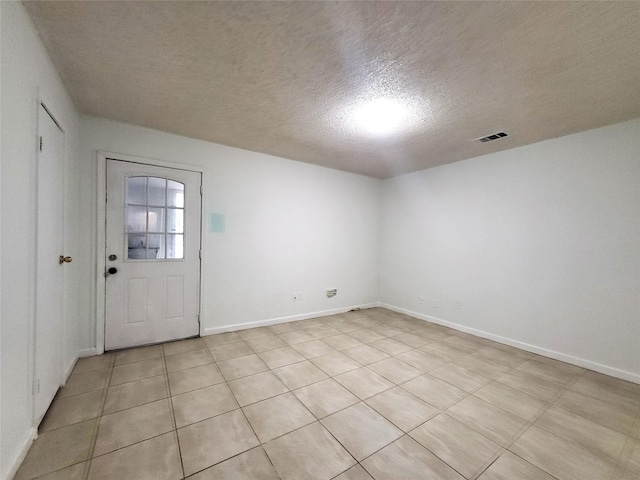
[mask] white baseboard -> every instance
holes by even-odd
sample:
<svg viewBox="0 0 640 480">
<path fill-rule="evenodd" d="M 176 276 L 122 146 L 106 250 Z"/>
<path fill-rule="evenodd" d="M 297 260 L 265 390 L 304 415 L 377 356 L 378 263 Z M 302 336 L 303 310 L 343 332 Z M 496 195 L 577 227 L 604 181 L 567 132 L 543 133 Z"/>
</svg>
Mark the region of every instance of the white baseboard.
<svg viewBox="0 0 640 480">
<path fill-rule="evenodd" d="M 202 329 L 201 335 L 204 336 L 232 331 L 241 330 L 265 326 L 269 326 L 278 324 L 315 318 L 343 313 L 356 309 L 364 309 L 378 307 L 380 306 L 379 302 L 375 302 L 367 304 L 358 305 L 327 310 L 294 315 L 290 316 L 274 318 L 251 322 L 213 327 L 206 327 Z"/>
<path fill-rule="evenodd" d="M 10 463 L 8 468 L 2 478 L 4 480 L 12 480 L 16 474 L 20 466 L 24 460 L 34 440 L 37 436 L 37 428 L 32 428 L 27 431 L 26 437 L 21 444 L 15 457 Z"/>
<path fill-rule="evenodd" d="M 97 354 L 96 348 L 87 348 L 89 349 L 84 349 L 77 352 L 73 359 L 67 367 L 64 372 L 63 378 L 63 382 L 61 386 L 65 385 L 79 358 L 93 356 Z"/>
<path fill-rule="evenodd" d="M 88 357 L 97 355 L 98 353 L 97 349 L 94 347 L 90 348 L 89 348 L 81 350 L 77 353 L 77 357 L 80 358 Z"/>
<path fill-rule="evenodd" d="M 640 375 L 627 371 L 588 360 L 541 347 L 476 329 L 428 315 L 406 309 L 389 304 L 381 303 L 380 306 L 387 309 L 423 320 L 455 329 L 467 333 L 494 341 L 530 352 L 601 373 L 635 383 L 640 384 Z"/>
</svg>

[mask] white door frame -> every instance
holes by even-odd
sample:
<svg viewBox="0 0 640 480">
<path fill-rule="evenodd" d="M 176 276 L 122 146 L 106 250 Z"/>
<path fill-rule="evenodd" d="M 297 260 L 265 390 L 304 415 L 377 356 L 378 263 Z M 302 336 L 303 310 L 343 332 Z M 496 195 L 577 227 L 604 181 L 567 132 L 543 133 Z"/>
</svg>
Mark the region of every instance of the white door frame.
<svg viewBox="0 0 640 480">
<path fill-rule="evenodd" d="M 37 407 L 36 394 L 37 396 L 38 364 L 36 357 L 37 341 L 36 336 L 39 314 L 36 309 L 37 297 L 37 287 L 39 275 L 38 254 L 38 215 L 36 210 L 34 227 L 33 254 L 33 277 L 30 295 L 33 300 L 31 307 L 29 341 L 30 351 L 28 355 L 30 362 L 32 392 L 31 401 L 31 414 L 35 436 L 37 433 L 37 429 L 40 419 L 36 411 Z M 42 125 L 40 125 L 40 108 L 44 108 L 63 135 L 62 156 L 63 167 L 66 167 L 66 131 L 59 119 L 53 112 L 47 96 L 43 93 L 42 89 L 38 88 L 35 119 L 36 125 L 36 134 L 34 140 L 35 153 L 34 160 L 34 173 L 33 180 L 37 185 L 38 175 L 38 166 L 40 151 L 40 134 Z M 60 376 L 59 381 L 61 386 L 65 383 L 64 344 L 66 337 L 65 304 L 66 288 L 63 275 L 60 290 L 61 294 L 59 347 L 60 351 Z M 62 213 L 63 223 L 66 219 L 65 206 L 66 176 L 63 170 L 62 175 Z M 39 192 L 38 188 L 34 188 L 34 205 L 38 206 L 38 198 Z M 64 224 L 62 224 L 62 244 L 65 249 Z"/>
<path fill-rule="evenodd" d="M 96 325 L 95 338 L 97 355 L 105 352 L 106 297 L 106 279 L 104 275 L 106 268 L 105 254 L 106 244 L 106 176 L 107 160 L 109 159 L 167 168 L 197 172 L 201 174 L 203 190 L 201 198 L 200 241 L 202 256 L 200 260 L 199 285 L 199 301 L 200 317 L 199 334 L 202 335 L 204 331 L 204 305 L 202 293 L 204 289 L 204 276 L 202 270 L 203 260 L 205 253 L 205 241 L 203 220 L 205 213 L 205 199 L 206 189 L 204 189 L 207 168 L 201 166 L 158 160 L 123 154 L 101 151 L 97 151 L 96 230 L 96 242 L 95 261 L 96 268 L 95 311 Z"/>
</svg>

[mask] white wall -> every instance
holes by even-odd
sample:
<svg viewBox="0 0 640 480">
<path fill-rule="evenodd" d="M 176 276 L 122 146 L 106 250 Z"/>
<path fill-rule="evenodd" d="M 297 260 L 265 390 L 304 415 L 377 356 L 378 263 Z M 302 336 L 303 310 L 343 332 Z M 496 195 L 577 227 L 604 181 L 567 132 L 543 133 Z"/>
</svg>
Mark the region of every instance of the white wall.
<svg viewBox="0 0 640 480">
<path fill-rule="evenodd" d="M 459 328 L 506 341 L 559 358 L 640 382 L 640 119 L 389 179 L 383 182 L 380 297 L 381 302 L 426 318 L 456 324 Z M 462 309 L 455 308 L 456 301 L 462 302 Z"/>
<path fill-rule="evenodd" d="M 34 433 L 32 422 L 32 363 L 35 263 L 35 200 L 37 120 L 39 94 L 65 129 L 66 167 L 65 204 L 65 254 L 75 256 L 77 245 L 78 224 L 75 208 L 79 200 L 74 186 L 78 184 L 76 173 L 78 116 L 21 3 L 2 1 L 0 5 L 1 31 L 1 148 L 2 174 L 0 186 L 2 215 L 1 248 L 1 306 L 0 339 L 1 365 L 0 388 L 1 407 L 0 414 L 0 478 L 6 478 L 26 451 Z M 72 297 L 80 286 L 77 272 L 87 265 L 75 261 L 65 272 L 65 280 L 70 294 L 65 300 L 64 357 L 65 369 L 69 370 L 82 346 L 77 335 L 79 323 L 87 323 Z"/>
<path fill-rule="evenodd" d="M 83 197 L 82 217 L 87 230 L 93 226 L 94 217 L 96 152 L 100 150 L 206 167 L 205 175 L 203 273 L 203 323 L 207 334 L 240 324 L 306 316 L 376 302 L 378 297 L 377 274 L 380 180 L 205 142 L 103 119 L 82 117 Z M 210 231 L 210 213 L 225 214 L 226 233 L 216 233 Z M 338 295 L 330 300 L 326 296 L 327 288 L 338 288 Z M 293 292 L 303 292 L 303 301 L 293 303 L 291 297 Z M 88 343 L 94 334 L 92 330 L 86 332 Z"/>
</svg>

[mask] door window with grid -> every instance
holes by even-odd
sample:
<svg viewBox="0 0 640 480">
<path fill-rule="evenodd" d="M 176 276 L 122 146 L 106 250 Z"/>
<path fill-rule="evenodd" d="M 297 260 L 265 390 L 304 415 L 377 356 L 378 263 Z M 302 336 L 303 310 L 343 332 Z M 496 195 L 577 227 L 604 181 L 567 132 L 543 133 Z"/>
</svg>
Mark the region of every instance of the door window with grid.
<svg viewBox="0 0 640 480">
<path fill-rule="evenodd" d="M 126 190 L 127 194 L 125 224 L 127 252 L 127 259 L 134 260 L 177 260 L 184 259 L 184 216 L 185 206 L 184 197 L 185 184 L 165 178 L 146 176 L 131 176 L 126 179 Z"/>
</svg>

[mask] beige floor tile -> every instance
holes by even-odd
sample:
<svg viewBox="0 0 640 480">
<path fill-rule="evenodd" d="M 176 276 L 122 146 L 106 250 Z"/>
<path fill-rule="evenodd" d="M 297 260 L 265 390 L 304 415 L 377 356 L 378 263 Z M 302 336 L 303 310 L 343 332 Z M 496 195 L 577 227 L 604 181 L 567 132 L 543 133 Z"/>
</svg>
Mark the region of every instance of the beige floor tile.
<svg viewBox="0 0 640 480">
<path fill-rule="evenodd" d="M 104 414 L 112 413 L 165 398 L 168 396 L 168 391 L 164 376 L 158 376 L 111 387 L 108 390 L 104 408 Z"/>
<path fill-rule="evenodd" d="M 489 378 L 482 376 L 456 364 L 447 364 L 428 373 L 430 375 L 468 392 L 472 392 L 490 381 Z"/>
<path fill-rule="evenodd" d="M 295 330 L 301 329 L 302 327 L 299 322 L 289 322 L 270 326 L 268 328 L 272 333 L 277 334 L 283 333 Z"/>
<path fill-rule="evenodd" d="M 473 355 L 488 359 L 493 362 L 513 368 L 527 360 L 527 356 L 518 354 L 518 353 L 506 351 L 498 348 L 490 347 L 484 347 L 473 354 Z"/>
<path fill-rule="evenodd" d="M 393 383 L 365 367 L 359 368 L 334 377 L 334 379 L 362 400 L 369 398 L 390 388 L 395 387 Z"/>
<path fill-rule="evenodd" d="M 570 385 L 569 389 L 586 395 L 594 397 L 604 402 L 620 404 L 620 406 L 630 409 L 636 408 L 640 408 L 640 389 L 635 389 L 628 385 L 635 385 L 622 380 L 605 378 L 605 375 L 595 376 L 593 374 L 589 376 L 585 375 L 574 383 Z"/>
<path fill-rule="evenodd" d="M 396 356 L 396 358 L 420 370 L 425 373 L 429 372 L 444 365 L 446 362 L 421 350 L 412 350 Z"/>
<path fill-rule="evenodd" d="M 308 328 L 305 331 L 317 339 L 323 339 L 330 336 L 334 336 L 340 334 L 341 332 L 334 328 L 326 325 L 319 325 L 319 326 Z"/>
<path fill-rule="evenodd" d="M 328 376 L 312 363 L 307 361 L 297 363 L 278 368 L 273 371 L 289 389 L 293 390 L 325 379 Z"/>
<path fill-rule="evenodd" d="M 532 360 L 528 360 L 517 367 L 516 369 L 539 377 L 549 382 L 564 385 L 575 377 L 576 373 L 550 364 Z"/>
<path fill-rule="evenodd" d="M 462 336 L 458 333 L 450 336 L 443 339 L 443 342 L 456 348 L 462 350 L 469 352 L 474 352 L 484 347 L 485 346 L 475 340 L 470 338 L 470 336 Z"/>
<path fill-rule="evenodd" d="M 348 348 L 352 348 L 363 344 L 364 343 L 358 340 L 353 337 L 346 334 L 337 334 L 339 335 L 330 336 L 322 339 L 324 342 L 337 350 L 343 350 Z"/>
<path fill-rule="evenodd" d="M 614 466 L 588 451 L 533 425 L 508 449 L 512 452 L 561 480 L 609 479 L 614 471 Z"/>
<path fill-rule="evenodd" d="M 351 468 L 335 478 L 334 480 L 373 480 L 373 478 L 365 471 L 363 467 L 358 464 L 352 467 Z"/>
<path fill-rule="evenodd" d="M 210 348 L 216 346 L 240 342 L 242 341 L 242 337 L 236 332 L 230 332 L 226 333 L 222 333 L 213 335 L 203 336 L 202 339 L 209 349 Z"/>
<path fill-rule="evenodd" d="M 201 388 L 220 383 L 224 381 L 223 377 L 214 364 L 209 364 L 183 370 L 168 374 L 169 385 L 171 391 L 171 395 L 176 395 Z"/>
<path fill-rule="evenodd" d="M 396 384 L 400 384 L 418 376 L 422 375 L 422 371 L 415 368 L 397 359 L 392 357 L 369 365 L 368 368 L 382 376 L 388 380 Z"/>
<path fill-rule="evenodd" d="M 103 390 L 95 391 L 62 398 L 55 398 L 39 427 L 39 432 L 45 432 L 54 429 L 88 420 L 99 416 L 102 404 Z"/>
<path fill-rule="evenodd" d="M 469 354 L 469 352 L 455 347 L 455 346 L 449 344 L 438 342 L 434 342 L 421 347 L 419 349 L 445 362 L 451 362 Z"/>
<path fill-rule="evenodd" d="M 455 480 L 463 480 L 463 477 L 456 472 L 434 455 L 408 436 L 404 436 L 376 453 L 362 462 L 363 467 L 377 480 L 422 479 Z"/>
<path fill-rule="evenodd" d="M 162 348 L 159 344 L 154 346 L 142 347 L 124 350 L 116 353 L 115 364 L 116 366 L 128 363 L 130 363 L 161 357 L 162 355 Z"/>
<path fill-rule="evenodd" d="M 349 406 L 359 402 L 358 398 L 332 379 L 327 379 L 293 391 L 298 398 L 316 417 L 321 418 L 334 413 Z"/>
<path fill-rule="evenodd" d="M 370 346 L 379 350 L 389 355 L 394 356 L 408 351 L 413 350 L 413 348 L 404 343 L 398 341 L 392 338 L 386 338 L 369 343 L 369 347 Z"/>
<path fill-rule="evenodd" d="M 335 376 L 361 367 L 361 364 L 341 353 L 334 353 L 327 355 L 311 359 L 312 363 L 313 363 L 330 376 Z"/>
<path fill-rule="evenodd" d="M 348 335 L 363 343 L 367 344 L 377 340 L 380 340 L 386 338 L 385 336 L 367 329 L 361 329 L 359 330 L 355 330 L 348 333 Z"/>
<path fill-rule="evenodd" d="M 404 331 L 387 325 L 383 325 L 385 324 L 374 327 L 372 327 L 371 330 L 382 335 L 386 337 L 392 337 L 406 332 L 404 332 Z"/>
<path fill-rule="evenodd" d="M 460 358 L 452 362 L 456 365 L 460 366 L 473 373 L 489 378 L 494 378 L 505 373 L 509 370 L 509 367 L 489 360 L 477 354 L 472 354 Z"/>
<path fill-rule="evenodd" d="M 178 430 L 178 435 L 185 476 L 190 475 L 259 445 L 258 440 L 240 410 L 235 410 L 188 426 Z"/>
<path fill-rule="evenodd" d="M 640 395 L 640 384 L 639 384 L 613 377 L 600 373 L 594 371 L 586 370 L 582 378 L 599 385 L 608 387 L 615 391 L 624 391 L 635 396 Z"/>
<path fill-rule="evenodd" d="M 256 353 L 255 354 L 223 361 L 217 363 L 218 367 L 227 381 L 258 373 L 269 370 L 269 368 Z"/>
<path fill-rule="evenodd" d="M 337 350 L 325 343 L 321 340 L 315 340 L 313 341 L 300 343 L 292 345 L 293 348 L 306 358 L 310 359 L 337 352 Z"/>
<path fill-rule="evenodd" d="M 506 450 L 479 478 L 479 480 L 556 480 L 552 476 L 543 471 L 526 461 Z"/>
<path fill-rule="evenodd" d="M 339 332 L 344 333 L 351 334 L 351 332 L 362 330 L 363 326 L 355 322 L 346 320 L 339 323 L 334 325 L 334 326 Z"/>
<path fill-rule="evenodd" d="M 283 435 L 308 424 L 312 423 L 317 420 L 298 399 L 291 393 L 287 393 L 253 404 L 243 408 L 244 412 L 260 441 L 263 443 Z"/>
<path fill-rule="evenodd" d="M 116 479 L 125 480 L 178 480 L 182 478 L 182 471 L 178 446 L 174 431 L 136 444 L 93 459 L 90 468 L 88 480 Z"/>
<path fill-rule="evenodd" d="M 112 386 L 118 385 L 129 382 L 164 374 L 165 370 L 162 358 L 153 359 L 127 364 L 117 366 L 113 368 L 110 384 Z"/>
<path fill-rule="evenodd" d="M 502 383 L 495 381 L 478 390 L 473 394 L 487 402 L 492 404 L 505 410 L 526 420 L 532 419 L 547 403 L 542 400 L 527 394 Z"/>
<path fill-rule="evenodd" d="M 303 330 L 295 330 L 293 331 L 285 332 L 278 335 L 284 342 L 290 345 L 316 340 L 317 338 Z"/>
<path fill-rule="evenodd" d="M 267 336 L 262 336 L 251 338 L 245 340 L 248 345 L 256 352 L 260 352 L 264 351 L 273 350 L 279 348 L 285 347 L 287 344 L 276 335 L 265 335 Z"/>
<path fill-rule="evenodd" d="M 636 415 L 636 408 L 627 408 L 619 404 L 604 402 L 595 398 L 572 391 L 566 391 L 556 400 L 555 404 L 560 407 L 572 413 L 583 417 L 609 428 L 626 434 L 630 433 L 634 423 Z"/>
<path fill-rule="evenodd" d="M 640 480 L 640 473 L 637 473 L 630 470 L 627 470 L 623 475 L 620 480 Z"/>
<path fill-rule="evenodd" d="M 204 342 L 202 338 L 193 338 L 172 342 L 162 344 L 164 356 L 168 356 L 206 348 L 206 344 Z"/>
<path fill-rule="evenodd" d="M 358 403 L 323 419 L 322 423 L 347 450 L 359 461 L 363 459 L 402 436 L 403 432 L 366 404 Z"/>
<path fill-rule="evenodd" d="M 174 372 L 212 363 L 212 360 L 207 349 L 202 349 L 198 350 L 195 350 L 168 356 L 165 357 L 166 367 L 168 373 Z"/>
<path fill-rule="evenodd" d="M 38 438 L 34 441 L 16 475 L 14 480 L 25 480 L 35 478 L 87 460 L 90 454 L 90 448 L 97 429 L 97 420 L 92 420 L 76 424 L 39 434 Z"/>
<path fill-rule="evenodd" d="M 115 354 L 111 353 L 106 353 L 101 355 L 96 355 L 79 359 L 74 367 L 72 374 L 84 373 L 90 371 L 110 368 L 115 360 Z"/>
<path fill-rule="evenodd" d="M 287 346 L 282 348 L 259 353 L 259 355 L 264 362 L 272 369 L 306 360 L 303 356 L 291 347 Z"/>
<path fill-rule="evenodd" d="M 448 409 L 447 413 L 454 418 L 458 420 L 497 443 L 501 445 L 505 445 L 509 444 L 514 436 L 524 427 L 527 422 L 521 418 L 473 396 L 464 399 L 452 407 Z"/>
<path fill-rule="evenodd" d="M 640 442 L 636 442 L 635 446 L 633 449 L 627 465 L 627 469 L 640 474 Z"/>
<path fill-rule="evenodd" d="M 167 399 L 157 401 L 101 417 L 100 424 L 93 456 L 99 456 L 110 452 L 171 431 L 173 427 L 171 416 L 171 407 Z"/>
<path fill-rule="evenodd" d="M 403 431 L 407 432 L 423 423 L 433 416 L 439 413 L 437 409 L 399 387 L 396 387 L 366 400 L 366 403 Z"/>
<path fill-rule="evenodd" d="M 355 461 L 348 453 L 320 423 L 316 422 L 278 438 L 264 445 L 266 451 L 282 480 L 329 480 L 354 465 Z"/>
<path fill-rule="evenodd" d="M 226 344 L 210 347 L 209 349 L 214 360 L 218 362 L 248 355 L 255 353 L 249 346 L 248 344 L 243 341 L 239 342 Z"/>
<path fill-rule="evenodd" d="M 273 335 L 269 328 L 265 326 L 266 327 L 258 327 L 240 330 L 238 332 L 241 338 L 245 340 L 253 338 L 256 338 L 269 335 Z"/>
<path fill-rule="evenodd" d="M 616 462 L 623 450 L 627 437 L 621 433 L 615 431 L 596 423 L 556 407 L 551 407 L 538 418 L 535 425 L 571 442 L 589 450 L 598 455 L 608 457 L 611 461 Z"/>
<path fill-rule="evenodd" d="M 72 374 L 68 379 L 64 387 L 60 388 L 57 394 L 60 398 L 101 389 L 106 387 L 106 385 L 109 373 L 109 369 L 102 369 L 98 370 L 93 370 L 82 373 Z"/>
<path fill-rule="evenodd" d="M 445 414 L 440 414 L 411 432 L 410 436 L 468 479 L 474 477 L 484 470 L 496 457 L 502 448 L 482 435 Z"/>
<path fill-rule="evenodd" d="M 418 348 L 423 346 L 431 342 L 430 340 L 415 334 L 411 333 L 403 333 L 392 338 L 395 340 L 403 343 L 413 348 Z"/>
<path fill-rule="evenodd" d="M 562 387 L 558 385 L 541 379 L 541 378 L 516 370 L 512 370 L 497 378 L 496 380 L 513 388 L 517 389 L 542 400 L 549 401 L 561 391 Z"/>
<path fill-rule="evenodd" d="M 363 345 L 351 348 L 343 350 L 342 353 L 346 355 L 350 358 L 354 360 L 363 365 L 367 365 L 384 359 L 389 357 L 389 355 L 383 352 L 368 345 Z"/>
<path fill-rule="evenodd" d="M 177 429 L 236 409 L 238 406 L 227 385 L 223 383 L 174 396 L 172 400 Z"/>
<path fill-rule="evenodd" d="M 84 472 L 88 465 L 88 462 L 82 462 L 66 468 L 57 471 L 41 477 L 38 477 L 38 480 L 83 480 Z"/>
<path fill-rule="evenodd" d="M 257 447 L 207 469 L 190 477 L 189 480 L 280 480 L 280 478 L 261 447 Z"/>
<path fill-rule="evenodd" d="M 228 384 L 241 407 L 290 391 L 273 372 L 263 372 L 251 376 L 245 377 L 228 382 Z"/>
<path fill-rule="evenodd" d="M 402 384 L 402 388 L 408 391 L 433 406 L 440 409 L 444 409 L 463 398 L 468 394 L 462 390 L 449 384 L 428 375 L 424 375 Z"/>
</svg>

